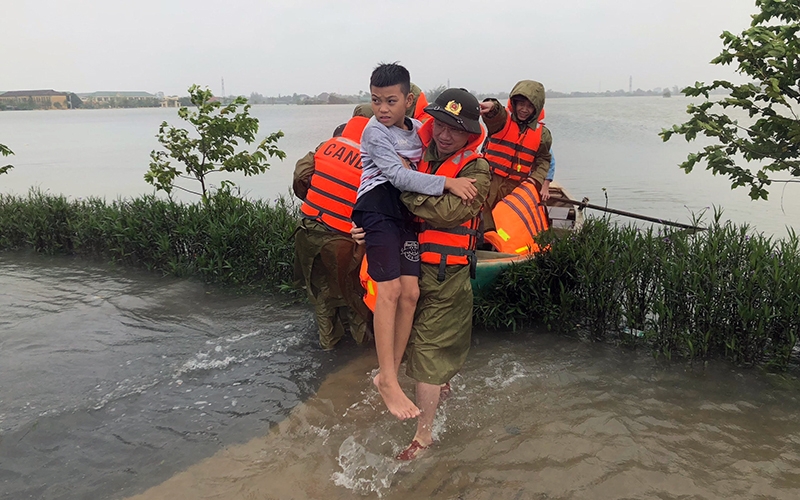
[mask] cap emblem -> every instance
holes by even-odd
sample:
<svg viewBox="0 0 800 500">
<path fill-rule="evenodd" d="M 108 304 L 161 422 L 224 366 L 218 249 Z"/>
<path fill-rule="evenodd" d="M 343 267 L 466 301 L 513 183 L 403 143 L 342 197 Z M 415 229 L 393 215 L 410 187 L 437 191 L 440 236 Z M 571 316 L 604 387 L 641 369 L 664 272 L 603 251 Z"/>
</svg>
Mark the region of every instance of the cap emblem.
<svg viewBox="0 0 800 500">
<path fill-rule="evenodd" d="M 445 110 L 454 115 L 457 116 L 459 115 L 462 109 L 462 105 L 454 100 L 450 100 L 445 107 Z"/>
</svg>

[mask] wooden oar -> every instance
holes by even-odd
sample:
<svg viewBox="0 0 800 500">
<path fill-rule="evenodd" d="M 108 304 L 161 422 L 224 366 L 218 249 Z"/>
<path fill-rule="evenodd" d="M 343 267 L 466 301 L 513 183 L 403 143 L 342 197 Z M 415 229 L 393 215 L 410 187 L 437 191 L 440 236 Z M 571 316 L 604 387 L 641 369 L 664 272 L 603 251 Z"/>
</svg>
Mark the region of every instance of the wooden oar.
<svg viewBox="0 0 800 500">
<path fill-rule="evenodd" d="M 578 201 L 560 197 L 550 196 L 551 200 L 557 201 L 573 205 L 579 207 L 580 209 L 589 208 L 614 214 L 652 222 L 670 226 L 678 227 L 684 229 L 698 230 L 699 231 L 706 230 L 706 228 L 684 224 L 676 222 L 624 211 L 588 203 L 588 198 L 584 198 L 583 201 Z"/>
</svg>

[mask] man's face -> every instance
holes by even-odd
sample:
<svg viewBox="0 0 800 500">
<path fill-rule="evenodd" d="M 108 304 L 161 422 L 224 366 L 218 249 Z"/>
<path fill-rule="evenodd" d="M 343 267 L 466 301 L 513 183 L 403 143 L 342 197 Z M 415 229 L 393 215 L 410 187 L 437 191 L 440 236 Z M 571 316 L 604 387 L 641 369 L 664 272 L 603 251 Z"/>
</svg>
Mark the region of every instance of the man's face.
<svg viewBox="0 0 800 500">
<path fill-rule="evenodd" d="M 406 110 L 413 102 L 413 94 L 404 95 L 399 84 L 387 87 L 379 87 L 371 86 L 371 104 L 373 112 L 379 122 L 388 127 L 397 126 L 402 128 Z"/>
<path fill-rule="evenodd" d="M 535 110 L 533 104 L 526 98 L 520 96 L 516 96 L 512 101 L 514 105 L 514 111 L 516 116 L 518 120 L 522 121 L 526 121 L 531 117 Z"/>
<path fill-rule="evenodd" d="M 465 147 L 470 136 L 469 132 L 454 128 L 440 121 L 435 119 L 433 129 L 433 139 L 436 144 L 438 151 L 441 155 L 449 155 Z"/>
</svg>

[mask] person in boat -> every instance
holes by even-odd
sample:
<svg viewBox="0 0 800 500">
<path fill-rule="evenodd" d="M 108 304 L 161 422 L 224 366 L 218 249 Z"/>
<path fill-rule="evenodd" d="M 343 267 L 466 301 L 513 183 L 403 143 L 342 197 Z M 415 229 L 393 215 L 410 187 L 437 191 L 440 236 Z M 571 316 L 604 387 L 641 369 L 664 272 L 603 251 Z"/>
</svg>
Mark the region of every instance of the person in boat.
<svg viewBox="0 0 800 500">
<path fill-rule="evenodd" d="M 554 180 L 555 169 L 556 163 L 555 158 L 551 148 L 550 153 L 551 157 L 550 160 L 548 172 L 542 185 L 540 192 L 541 201 L 543 202 L 547 201 L 550 197 L 550 193 L 549 191 L 551 182 Z"/>
<path fill-rule="evenodd" d="M 355 201 L 361 170 L 359 139 L 368 119 L 354 114 L 338 134 L 298 161 L 294 170 L 292 187 L 296 196 L 302 200 L 301 211 L 302 218 L 295 234 L 294 276 L 296 286 L 305 288 L 310 302 L 314 305 L 320 348 L 330 350 L 342 339 L 347 329 L 358 344 L 366 344 L 371 338 L 371 313 L 362 300 L 363 294 L 358 274 L 364 251 L 363 247 L 355 245 L 350 236 L 352 205 Z"/>
<path fill-rule="evenodd" d="M 550 168 L 552 137 L 549 130 L 540 121 L 545 102 L 545 89 L 541 83 L 530 80 L 522 80 L 515 85 L 510 93 L 508 107 L 504 108 L 497 99 L 487 98 L 481 105 L 481 114 L 486 125 L 489 137 L 484 147 L 484 154 L 492 169 L 492 183 L 484 210 L 484 227 L 487 231 L 496 229 L 491 211 L 498 202 L 509 194 L 526 178 L 531 178 L 539 192 L 543 191 L 544 183 Z"/>
<path fill-rule="evenodd" d="M 417 220 L 422 264 L 419 285 L 420 295 L 415 312 L 410 340 L 406 350 L 406 373 L 416 381 L 416 404 L 421 411 L 412 442 L 396 458 L 400 460 L 411 460 L 433 444 L 432 427 L 440 401 L 450 393 L 449 381 L 463 368 L 471 343 L 473 294 L 470 282 L 476 262 L 475 250 L 481 207 L 489 191 L 490 171 L 488 163 L 477 153 L 483 138 L 478 100 L 466 90 L 451 88 L 443 92 L 426 110 L 433 118 L 423 125 L 419 132 L 426 149 L 418 169 L 441 176 L 475 179 L 477 194 L 470 203 L 464 204 L 460 198 L 451 193 L 430 196 L 406 191 L 399 198 Z M 363 239 L 363 231 L 357 227 L 351 230 L 356 241 Z"/>
<path fill-rule="evenodd" d="M 373 115 L 361 135 L 362 173 L 352 216 L 354 223 L 365 230 L 366 253 L 369 273 L 377 284 L 378 292 L 373 318 L 374 331 L 379 370 L 373 381 L 389 411 L 400 420 L 417 417 L 420 411 L 401 389 L 397 376 L 400 359 L 408 341 L 419 291 L 418 284 L 420 270 L 418 241 L 407 211 L 400 202 L 401 190 L 440 197 L 447 190 L 466 202 L 470 203 L 477 193 L 471 181 L 464 178 L 448 178 L 416 171 L 414 165 L 422 159 L 423 145 L 418 133 L 421 122 L 407 117 L 406 112 L 413 102 L 408 71 L 399 64 L 390 63 L 377 66 L 371 75 L 370 84 Z"/>
</svg>

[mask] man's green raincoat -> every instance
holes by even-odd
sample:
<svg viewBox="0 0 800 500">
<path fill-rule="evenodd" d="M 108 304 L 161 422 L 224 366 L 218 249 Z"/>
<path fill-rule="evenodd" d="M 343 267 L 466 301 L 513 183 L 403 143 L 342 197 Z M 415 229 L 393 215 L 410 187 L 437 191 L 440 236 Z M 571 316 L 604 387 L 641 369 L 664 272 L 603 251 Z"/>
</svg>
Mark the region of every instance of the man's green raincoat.
<svg viewBox="0 0 800 500">
<path fill-rule="evenodd" d="M 306 289 L 310 302 L 314 304 L 320 345 L 324 349 L 332 349 L 342 338 L 347 324 L 354 339 L 360 344 L 368 340 L 367 324 L 370 313 L 363 301 L 363 292 L 358 275 L 364 251 L 363 247 L 357 246 L 350 236 L 342 234 L 317 221 L 302 218 L 295 235 L 295 251 L 294 274 L 295 285 Z M 300 199 L 305 199 L 314 170 L 314 152 L 310 153 L 297 162 L 293 178 L 293 190 Z"/>
<path fill-rule="evenodd" d="M 462 367 L 466 359 L 471 342 L 473 295 L 470 280 L 470 265 L 447 265 L 444 281 L 438 281 L 438 265 L 422 263 L 419 285 L 420 295 L 417 305 L 411 337 L 407 349 L 407 374 L 416 381 L 438 385 L 449 381 Z M 478 194 L 469 206 L 464 205 L 460 198 L 448 192 L 440 196 L 429 196 L 406 192 L 401 195 L 401 200 L 411 212 L 433 226 L 448 228 L 455 227 L 478 214 L 489 190 L 490 170 L 488 163 L 482 157 L 465 165 L 458 177 L 474 178 Z M 424 160 L 430 161 L 433 174 L 449 156 L 440 157 L 434 141 L 425 152 Z"/>
</svg>

